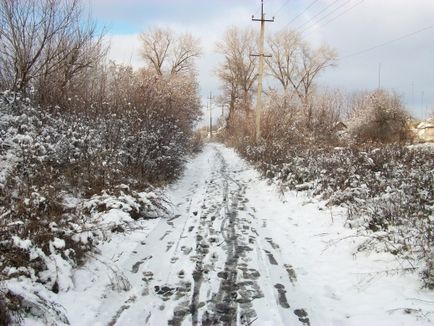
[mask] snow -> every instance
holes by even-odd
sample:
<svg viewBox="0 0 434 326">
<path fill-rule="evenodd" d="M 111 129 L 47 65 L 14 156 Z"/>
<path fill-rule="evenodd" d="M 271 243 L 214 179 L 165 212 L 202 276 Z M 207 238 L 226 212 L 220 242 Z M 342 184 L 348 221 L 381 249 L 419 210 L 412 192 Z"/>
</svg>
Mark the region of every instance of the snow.
<svg viewBox="0 0 434 326">
<path fill-rule="evenodd" d="M 40 284 L 32 282 L 28 279 L 21 279 L 17 280 L 15 279 L 6 281 L 5 284 L 10 292 L 22 298 L 23 304 L 32 315 L 41 317 L 38 320 L 27 318 L 23 321 L 25 325 L 65 325 L 69 322 L 67 318 L 65 309 L 60 305 L 54 301 L 54 295 L 46 290 L 44 286 Z"/>
<path fill-rule="evenodd" d="M 117 233 L 98 246 L 98 252 L 82 267 L 71 273 L 72 284 L 60 280 L 62 290 L 57 294 L 51 294 L 49 299 L 59 303 L 70 325 L 96 325 L 167 324 L 169 320 L 187 324 L 226 317 L 238 324 L 267 325 L 354 325 L 432 325 L 434 294 L 421 288 L 419 276 L 411 270 L 409 263 L 390 254 L 362 251 L 356 252 L 360 245 L 370 240 L 368 235 L 359 236 L 356 231 L 345 227 L 345 209 L 336 207 L 326 207 L 324 202 L 311 199 L 304 193 L 292 192 L 280 193 L 277 187 L 260 178 L 259 174 L 232 150 L 218 144 L 208 144 L 200 154 L 189 162 L 182 178 L 175 184 L 164 189 L 173 206 L 173 214 L 170 218 L 135 221 L 136 226 L 126 233 Z M 115 206 L 103 216 L 105 221 L 126 220 L 126 211 Z M 27 319 L 29 326 L 35 322 Z"/>
<path fill-rule="evenodd" d="M 12 236 L 12 240 L 15 246 L 18 248 L 26 250 L 30 250 L 32 246 L 32 242 L 29 239 L 23 240 L 16 236 Z"/>
<path fill-rule="evenodd" d="M 65 247 L 65 241 L 63 239 L 55 238 L 54 239 L 52 242 L 52 246 L 57 249 L 61 249 Z M 52 251 L 54 251 L 53 249 Z"/>
<path fill-rule="evenodd" d="M 112 209 L 107 213 L 105 213 L 100 216 L 101 220 L 105 223 L 117 225 L 118 224 L 128 223 L 132 221 L 132 220 L 129 214 L 119 209 Z"/>
<path fill-rule="evenodd" d="M 53 254 L 44 259 L 45 263 L 48 269 L 39 273 L 40 279 L 45 283 L 57 283 L 58 291 L 65 292 L 73 288 L 72 275 L 72 266 L 66 261 L 58 254 Z"/>
</svg>

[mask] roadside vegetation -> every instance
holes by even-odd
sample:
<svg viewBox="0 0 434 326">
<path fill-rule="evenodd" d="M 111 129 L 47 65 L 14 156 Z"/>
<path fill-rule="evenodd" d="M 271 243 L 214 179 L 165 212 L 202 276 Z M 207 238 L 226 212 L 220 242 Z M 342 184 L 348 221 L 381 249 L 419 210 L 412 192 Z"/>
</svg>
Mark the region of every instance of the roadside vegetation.
<svg viewBox="0 0 434 326">
<path fill-rule="evenodd" d="M 40 290 L 40 286 L 52 292 L 67 291 L 72 285 L 72 269 L 84 263 L 101 241 L 107 241 L 112 233 L 124 232 L 140 226 L 140 220 L 166 216 L 170 207 L 163 194 L 153 188 L 175 180 L 182 172 L 186 157 L 201 146 L 192 129 L 201 115 L 194 60 L 199 54 L 197 43 L 190 35 L 178 35 L 169 30 L 155 28 L 142 34 L 144 68 L 137 71 L 130 67 L 107 61 L 104 36 L 97 33 L 95 25 L 91 20 L 86 21 L 87 14 L 78 0 L 39 1 L 34 0 L 6 1 L 0 2 L 0 204 L 0 325 L 19 323 L 22 315 L 30 312 L 49 324 L 51 314 L 62 321 L 62 313 Z"/>
<path fill-rule="evenodd" d="M 106 41 L 79 0 L 2 0 L 0 7 L 0 325 L 19 324 L 25 314 L 32 314 L 47 324 L 57 321 L 68 322 L 62 309 L 50 299 L 50 294 L 73 288 L 72 271 L 95 254 L 99 243 L 110 240 L 111 235 L 142 227 L 143 220 L 170 215 L 171 206 L 158 189 L 181 176 L 187 156 L 200 150 L 202 139 L 194 129 L 202 114 L 195 61 L 200 54 L 199 40 L 168 28 L 154 27 L 141 33 L 143 68 L 138 69 L 108 61 Z M 317 82 L 322 73 L 338 64 L 338 53 L 328 45 L 314 47 L 292 30 L 282 30 L 267 38 L 267 87 L 261 122 L 262 138 L 255 140 L 255 96 L 257 84 L 257 58 L 250 55 L 257 52 L 257 33 L 252 29 L 230 27 L 216 47 L 223 59 L 216 71 L 222 91 L 217 103 L 227 109 L 218 137 L 238 151 L 283 190 L 307 191 L 332 205 L 344 206 L 348 212 L 347 226 L 355 229 L 367 239 L 358 249 L 390 252 L 404 262 L 402 270 L 420 273 L 424 286 L 434 289 L 434 169 L 433 146 L 415 146 L 409 116 L 398 94 L 381 89 L 348 95 L 341 90 L 320 88 Z M 121 291 L 122 280 L 115 280 L 115 289 Z"/>
<path fill-rule="evenodd" d="M 415 136 L 411 131 L 411 118 L 398 95 L 384 89 L 347 94 L 339 90 L 324 89 L 318 85 L 318 77 L 327 69 L 332 69 L 337 63 L 337 53 L 327 46 L 316 48 L 305 42 L 298 34 L 288 30 L 269 36 L 267 52 L 273 56 L 267 59 L 267 81 L 270 86 L 265 92 L 266 103 L 261 116 L 261 139 L 255 140 L 255 124 L 254 97 L 256 90 L 256 58 L 249 55 L 256 46 L 255 35 L 251 29 L 230 28 L 218 48 L 226 58 L 217 71 L 223 93 L 219 102 L 229 110 L 223 123 L 225 130 L 218 136 L 238 151 L 283 190 L 308 191 L 311 195 L 326 201 L 329 206 L 337 205 L 345 207 L 348 212 L 347 226 L 355 229 L 368 240 L 358 249 L 384 251 L 394 254 L 401 263 L 403 273 L 410 271 L 420 273 L 423 286 L 434 289 L 434 198 L 433 194 L 434 180 L 434 151 L 431 145 L 412 145 Z"/>
</svg>

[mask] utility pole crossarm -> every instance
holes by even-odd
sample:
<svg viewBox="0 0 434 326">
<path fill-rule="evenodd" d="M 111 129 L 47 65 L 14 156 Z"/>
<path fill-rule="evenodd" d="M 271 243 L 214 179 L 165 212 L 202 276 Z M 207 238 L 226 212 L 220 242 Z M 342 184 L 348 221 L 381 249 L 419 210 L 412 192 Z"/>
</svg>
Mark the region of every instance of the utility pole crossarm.
<svg viewBox="0 0 434 326">
<path fill-rule="evenodd" d="M 261 18 L 259 19 L 254 17 L 254 15 L 252 15 L 252 21 L 269 22 L 274 22 L 274 17 L 271 19 L 265 19 L 264 9 L 263 0 L 261 0 Z"/>
<path fill-rule="evenodd" d="M 260 125 L 260 120 L 262 109 L 262 89 L 263 85 L 264 63 L 264 57 L 272 57 L 268 55 L 265 55 L 264 50 L 265 26 L 265 22 L 274 22 L 274 17 L 271 19 L 265 19 L 264 8 L 263 0 L 261 0 L 261 17 L 262 18 L 258 19 L 252 16 L 252 21 L 258 21 L 261 23 L 261 27 L 259 41 L 259 54 L 252 54 L 250 56 L 259 57 L 258 85 L 256 105 L 256 129 L 255 138 L 257 143 L 260 138 L 261 134 Z"/>
<path fill-rule="evenodd" d="M 253 17 L 255 16 L 252 16 L 252 21 L 267 22 L 274 22 L 274 17 L 271 19 L 258 19 Z"/>
</svg>

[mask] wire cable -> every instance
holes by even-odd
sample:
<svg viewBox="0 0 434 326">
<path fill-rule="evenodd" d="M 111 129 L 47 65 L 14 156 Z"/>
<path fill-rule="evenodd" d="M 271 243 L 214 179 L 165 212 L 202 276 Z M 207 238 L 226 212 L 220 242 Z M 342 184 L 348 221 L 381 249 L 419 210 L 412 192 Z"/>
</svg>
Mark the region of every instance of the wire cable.
<svg viewBox="0 0 434 326">
<path fill-rule="evenodd" d="M 255 12 L 252 16 L 256 16 L 259 15 L 261 8 L 260 10 L 260 6 L 258 10 L 257 8 Z"/>
<path fill-rule="evenodd" d="M 277 12 L 278 14 L 283 8 L 289 4 L 289 2 L 293 1 L 291 0 L 287 0 L 273 15 L 273 17 L 277 16 Z"/>
<path fill-rule="evenodd" d="M 341 57 L 341 59 L 346 59 L 366 53 L 376 49 L 379 48 L 386 46 L 401 40 L 404 39 L 408 38 L 425 31 L 434 28 L 434 24 L 429 26 L 428 26 L 415 31 L 401 36 L 383 43 L 378 44 L 374 46 L 361 50 L 358 51 L 348 55 Z"/>
<path fill-rule="evenodd" d="M 297 27 L 296 26 L 296 30 L 301 30 L 304 26 L 308 25 L 316 19 L 314 18 L 316 18 L 322 14 L 327 11 L 335 5 L 340 0 L 335 0 L 330 4 L 328 5 L 317 13 L 317 14 L 312 17 L 308 21 L 303 23 Z"/>
<path fill-rule="evenodd" d="M 362 4 L 365 0 L 362 0 L 358 2 L 354 4 L 354 5 L 340 13 L 340 14 L 327 21 L 323 24 L 322 23 L 322 27 L 324 27 L 326 26 L 337 19 L 341 17 L 358 6 Z M 305 34 L 305 36 L 309 35 L 313 32 L 311 31 L 307 34 Z"/>
<path fill-rule="evenodd" d="M 309 25 L 301 30 L 299 30 L 300 35 L 301 34 L 310 29 L 317 26 L 317 24 L 334 14 L 341 9 L 345 7 L 349 4 L 350 4 L 352 0 L 348 0 L 336 8 L 332 11 L 327 14 L 316 21 L 313 21 L 313 24 Z"/>
<path fill-rule="evenodd" d="M 284 26 L 284 28 L 291 24 L 292 23 L 300 17 L 306 12 L 320 0 L 315 0 L 311 2 L 310 5 L 309 5 L 301 12 L 297 15 L 290 21 Z"/>
</svg>

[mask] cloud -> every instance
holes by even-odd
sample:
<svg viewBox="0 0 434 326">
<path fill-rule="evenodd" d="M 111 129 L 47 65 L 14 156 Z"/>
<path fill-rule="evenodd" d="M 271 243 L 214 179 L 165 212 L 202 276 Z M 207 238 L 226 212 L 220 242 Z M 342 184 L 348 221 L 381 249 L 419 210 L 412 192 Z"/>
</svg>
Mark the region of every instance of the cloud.
<svg viewBox="0 0 434 326">
<path fill-rule="evenodd" d="M 141 46 L 138 34 L 131 34 L 127 35 L 108 35 L 106 40 L 110 43 L 109 58 L 118 63 L 130 65 L 136 68 L 139 68 L 143 66 L 143 61 L 140 56 L 140 46 Z"/>
<path fill-rule="evenodd" d="M 372 89 L 378 86 L 379 65 L 381 65 L 381 87 L 396 90 L 401 95 L 413 114 L 420 117 L 425 116 L 427 107 L 431 107 L 434 102 L 434 84 L 432 75 L 427 68 L 433 64 L 434 43 L 432 41 L 434 34 L 434 28 L 425 31 L 358 55 L 351 55 L 409 34 L 425 27 L 433 25 L 434 9 L 434 1 L 428 0 L 409 1 L 403 0 L 386 0 L 378 1 L 366 0 L 346 14 L 327 25 L 319 25 L 309 37 L 317 41 L 327 42 L 336 48 L 342 58 L 337 68 L 325 74 L 322 79 L 324 83 L 335 86 L 350 89 Z M 423 102 L 421 96 L 424 92 Z"/>
</svg>

